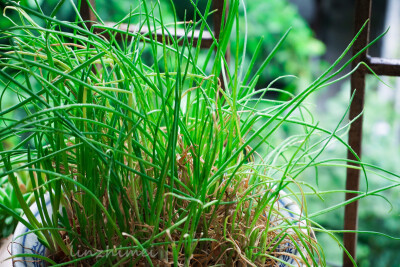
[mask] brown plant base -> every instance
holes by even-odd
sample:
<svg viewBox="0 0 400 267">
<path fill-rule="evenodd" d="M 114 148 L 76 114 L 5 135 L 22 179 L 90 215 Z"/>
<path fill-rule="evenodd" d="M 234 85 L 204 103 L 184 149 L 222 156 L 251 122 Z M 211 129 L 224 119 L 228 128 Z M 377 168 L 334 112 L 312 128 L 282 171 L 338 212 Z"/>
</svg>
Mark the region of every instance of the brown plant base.
<svg viewBox="0 0 400 267">
<path fill-rule="evenodd" d="M 248 234 L 249 228 L 242 213 L 237 213 L 236 225 L 232 228 L 232 216 L 237 208 L 237 204 L 221 205 L 215 211 L 215 206 L 209 212 L 204 213 L 205 221 L 213 221 L 209 226 L 199 224 L 194 238 L 202 238 L 206 237 L 215 241 L 203 241 L 198 243 L 191 258 L 187 259 L 182 248 L 178 255 L 178 260 L 179 266 L 202 266 L 278 266 L 279 262 L 267 256 L 259 257 L 255 260 L 251 261 L 245 256 L 245 249 L 249 250 L 250 242 Z M 257 247 L 258 243 L 253 243 L 252 253 L 255 254 L 259 252 L 277 257 L 284 255 L 295 259 L 300 267 L 302 263 L 292 255 L 282 252 L 288 249 L 296 250 L 289 236 L 280 241 L 280 250 L 271 250 L 277 243 L 276 237 L 281 234 L 281 230 L 269 231 L 266 243 L 270 245 L 268 250 L 262 252 Z M 174 266 L 172 245 L 166 247 L 156 247 L 148 249 L 152 256 L 151 261 L 154 266 Z M 267 207 L 266 213 L 258 217 L 257 222 L 252 230 L 256 230 L 260 233 L 280 224 L 284 220 L 275 213 L 274 219 L 268 218 L 268 212 L 271 207 Z M 153 227 L 148 225 L 139 224 L 132 219 L 131 224 L 132 232 L 128 234 L 135 236 L 151 236 L 153 232 Z M 139 256 L 135 253 L 124 262 L 120 262 L 122 266 L 150 266 L 146 258 Z M 162 239 L 156 240 L 152 243 L 159 243 L 169 241 L 173 241 L 178 243 L 182 235 L 180 231 L 173 231 Z M 75 254 L 83 256 L 98 252 L 84 245 L 84 243 L 74 239 L 80 242 L 79 248 Z M 50 257 L 57 262 L 66 262 L 73 259 L 60 252 Z M 99 258 L 94 257 L 79 262 L 77 266 L 91 266 L 96 263 Z M 129 252 L 116 252 L 113 256 L 113 262 L 118 262 Z M 162 217 L 159 233 L 164 229 L 168 214 L 164 213 Z M 233 201 L 241 196 L 235 197 L 233 193 L 227 194 L 224 202 Z M 65 243 L 72 247 L 72 239 L 65 233 L 63 233 Z M 300 239 L 293 230 L 286 232 L 295 240 Z M 183 208 L 188 206 L 190 202 L 182 201 L 180 206 Z M 119 242 L 116 236 L 114 245 L 118 247 Z M 124 246 L 136 246 L 133 242 Z M 312 248 L 314 244 L 309 243 L 309 247 Z M 77 220 L 75 216 L 75 225 L 77 225 Z M 142 238 L 141 243 L 147 240 Z M 250 218 L 254 218 L 253 213 Z M 81 232 L 78 227 L 77 232 Z M 178 204 L 175 208 L 179 208 Z M 107 255 L 105 252 L 103 256 Z"/>
<path fill-rule="evenodd" d="M 283 224 L 286 220 L 276 207 L 276 203 L 270 203 L 262 215 L 256 215 L 253 207 L 260 202 L 264 195 L 271 193 L 272 189 L 261 186 L 254 189 L 254 193 L 245 196 L 253 172 L 244 171 L 239 175 L 230 180 L 222 199 L 222 203 L 233 203 L 229 204 L 213 205 L 204 210 L 198 223 L 194 225 L 195 229 L 193 239 L 197 240 L 207 238 L 207 240 L 188 244 L 195 246 L 190 260 L 186 255 L 184 242 L 176 256 L 179 266 L 278 266 L 279 262 L 267 255 L 277 258 L 284 256 L 294 259 L 300 267 L 303 263 L 291 254 L 285 253 L 286 249 L 297 250 L 292 240 L 306 242 L 311 251 L 318 251 L 315 247 L 315 241 L 312 230 L 308 228 L 309 237 L 298 237 L 292 227 L 299 227 L 299 232 L 305 232 L 298 225 L 294 225 L 285 230 L 286 237 L 281 238 L 283 229 L 270 230 Z M 78 218 L 77 213 L 82 213 L 83 208 L 77 198 L 86 196 L 83 192 L 65 192 L 69 206 L 66 207 L 70 223 L 76 228 L 72 229 L 79 236 L 71 237 L 66 232 L 61 233 L 67 247 L 74 248 L 70 253 L 75 253 L 77 259 L 100 252 L 98 257 L 88 258 L 77 263 L 78 266 L 91 266 L 103 257 L 112 257 L 113 264 L 118 263 L 124 266 L 149 266 L 148 259 L 138 255 L 140 251 L 105 252 L 96 245 L 102 243 L 97 233 L 104 232 L 103 236 L 108 236 L 105 232 L 105 227 L 98 227 L 91 240 L 83 240 L 79 235 L 87 229 L 81 229 Z M 107 244 L 113 244 L 114 248 L 136 246 L 136 243 L 128 236 L 133 236 L 143 243 L 150 239 L 154 234 L 154 226 L 138 222 L 131 200 L 119 196 L 118 203 L 123 214 L 122 218 L 116 218 L 116 224 L 128 222 L 129 230 L 122 241 L 117 235 L 110 240 L 102 240 Z M 184 236 L 182 229 L 177 228 L 151 243 L 166 244 L 146 249 L 153 254 L 150 259 L 154 266 L 174 266 L 174 259 L 172 243 L 179 244 Z M 183 199 L 174 199 L 172 217 L 166 209 L 171 209 L 166 196 L 163 209 L 160 215 L 159 233 L 167 229 L 178 222 L 182 215 L 179 211 L 186 210 L 194 203 Z M 194 151 L 193 147 L 184 148 L 182 139 L 178 137 L 178 144 L 181 148 L 182 153 L 176 157 L 178 178 L 186 185 L 190 185 L 190 176 L 193 172 L 193 157 Z M 68 262 L 74 258 L 59 251 L 50 257 L 56 262 Z M 104 207 L 109 208 L 111 203 L 105 191 L 101 200 Z M 212 191 L 206 198 L 208 203 L 218 199 Z M 100 225 L 106 226 L 108 222 L 104 213 L 102 213 Z M 215 192 L 226 186 L 227 177 L 215 190 Z M 77 179 L 77 169 L 73 166 L 69 166 L 71 172 Z M 177 189 L 188 194 L 185 188 L 177 184 L 173 184 Z M 122 206 L 130 205 L 129 214 L 125 214 Z M 139 203 L 143 203 L 143 195 L 138 194 Z M 131 196 L 130 188 L 125 188 L 127 196 Z M 261 233 L 266 233 L 266 239 L 260 240 Z M 152 169 L 148 169 L 148 175 L 153 176 Z M 254 256 L 250 261 L 248 257 L 249 253 Z M 217 169 L 212 167 L 211 175 Z M 189 225 L 197 223 L 193 219 Z M 125 255 L 130 255 L 124 262 Z M 146 207 L 138 207 L 143 211 Z M 140 176 L 134 178 L 140 181 Z M 155 198 L 155 191 L 153 196 L 146 196 Z M 201 157 L 200 162 L 205 162 Z"/>
</svg>

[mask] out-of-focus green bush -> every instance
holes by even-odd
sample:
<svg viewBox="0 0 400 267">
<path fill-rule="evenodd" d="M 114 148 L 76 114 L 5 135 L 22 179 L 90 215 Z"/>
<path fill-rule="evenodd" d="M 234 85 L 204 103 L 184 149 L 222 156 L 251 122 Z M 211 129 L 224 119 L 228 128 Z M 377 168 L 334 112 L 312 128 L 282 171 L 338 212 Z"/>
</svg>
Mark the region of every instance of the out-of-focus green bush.
<svg viewBox="0 0 400 267">
<path fill-rule="evenodd" d="M 399 145 L 398 119 L 400 114 L 396 110 L 395 97 L 383 97 L 377 88 L 382 85 L 377 84 L 376 79 L 372 79 L 367 82 L 363 132 L 363 147 L 362 160 L 367 163 L 375 165 L 392 172 L 397 173 L 400 160 Z M 399 231 L 400 207 L 400 193 L 397 187 L 374 197 L 361 200 L 359 204 L 359 230 L 381 232 L 393 237 L 400 237 Z M 400 242 L 387 237 L 362 233 L 358 235 L 357 262 L 359 266 L 397 266 L 400 261 Z M 349 104 L 350 92 L 350 83 L 346 82 L 339 93 L 331 99 L 326 100 L 323 112 L 320 108 L 312 113 L 317 114 L 322 128 L 334 127 L 333 123 L 344 114 L 338 114 L 337 110 L 345 110 Z M 319 186 L 321 191 L 328 190 L 345 190 L 346 173 L 344 168 L 327 167 L 319 169 Z M 329 229 L 343 229 L 344 209 L 340 209 L 326 215 L 315 218 L 320 224 Z M 333 246 L 325 235 L 321 234 L 316 236 L 320 244 L 325 247 L 332 246 L 332 249 L 327 256 L 327 260 L 341 266 L 342 252 L 339 247 Z M 324 202 L 318 201 L 308 201 L 310 210 L 316 211 L 343 201 L 345 197 L 343 192 L 343 197 L 324 195 Z M 344 157 L 347 152 L 340 145 L 333 142 L 327 149 L 329 159 Z M 370 191 L 388 185 L 377 175 L 369 174 L 368 190 Z M 360 179 L 361 189 L 366 191 L 367 185 L 364 179 Z M 317 182 L 311 175 L 307 182 Z M 343 131 L 339 134 L 346 135 L 347 131 Z M 343 238 L 339 234 L 337 238 Z"/>
<path fill-rule="evenodd" d="M 257 60 L 253 69 L 257 69 L 273 48 L 288 29 L 292 29 L 283 45 L 262 74 L 258 83 L 258 87 L 264 88 L 273 80 L 280 76 L 290 74 L 300 77 L 302 82 L 306 83 L 312 79 L 319 71 L 321 64 L 319 58 L 325 51 L 325 47 L 323 43 L 315 38 L 312 31 L 306 21 L 301 17 L 296 8 L 286 0 L 269 0 L 265 1 L 247 0 L 245 2 L 247 13 L 247 25 L 245 24 L 244 9 L 241 10 L 242 17 L 241 30 L 244 36 L 247 27 L 248 39 L 246 50 L 247 60 L 250 60 L 255 52 L 259 42 L 262 37 L 264 38 L 261 45 L 262 47 Z M 295 87 L 301 87 L 305 84 L 293 83 L 280 84 L 285 89 L 295 90 Z M 232 43 L 233 50 L 237 44 Z M 244 46 L 241 42 L 240 46 Z"/>
</svg>

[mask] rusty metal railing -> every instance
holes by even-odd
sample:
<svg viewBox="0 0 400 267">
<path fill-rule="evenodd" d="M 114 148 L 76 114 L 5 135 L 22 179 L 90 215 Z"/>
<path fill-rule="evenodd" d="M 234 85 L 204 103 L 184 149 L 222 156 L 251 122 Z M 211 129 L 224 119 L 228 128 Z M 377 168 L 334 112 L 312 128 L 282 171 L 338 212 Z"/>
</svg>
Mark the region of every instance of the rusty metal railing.
<svg viewBox="0 0 400 267">
<path fill-rule="evenodd" d="M 362 112 L 364 108 L 365 84 L 365 76 L 371 72 L 366 67 L 361 65 L 351 76 L 351 94 L 355 93 L 353 101 L 350 110 L 349 119 L 352 120 Z M 352 64 L 352 68 L 356 67 L 359 62 L 365 62 L 377 75 L 392 76 L 400 76 L 400 60 L 372 57 L 368 55 L 368 51 L 364 51 Z M 363 25 L 371 16 L 371 12 L 372 0 L 356 0 L 355 5 L 355 34 L 359 31 Z M 361 157 L 362 153 L 362 141 L 363 117 L 361 116 L 350 126 L 349 137 L 349 144 L 356 153 Z M 358 228 L 358 201 L 355 201 L 345 207 L 344 224 L 344 230 L 356 231 Z M 359 191 L 359 183 L 360 169 L 347 168 L 346 190 L 351 191 Z M 356 261 L 357 236 L 355 232 L 347 232 L 343 235 L 345 248 Z M 369 22 L 354 44 L 353 51 L 353 56 L 361 51 L 369 42 L 370 28 L 370 22 Z M 343 254 L 343 267 L 349 267 L 354 265 L 345 252 Z M 346 200 L 353 198 L 358 194 L 346 193 Z M 353 154 L 348 151 L 348 160 L 356 160 Z"/>
<path fill-rule="evenodd" d="M 219 41 L 221 30 L 222 23 L 224 18 L 224 6 L 226 11 L 229 6 L 229 0 L 214 0 L 212 4 L 213 4 L 213 9 L 217 11 L 212 14 L 214 27 L 213 34 L 215 39 Z M 97 19 L 93 11 L 96 7 L 96 0 L 81 0 L 80 13 L 81 17 L 85 22 L 89 29 Z M 213 38 L 209 32 L 203 32 L 201 39 L 200 47 L 206 49 L 211 48 L 214 42 Z M 137 25 L 120 24 L 119 28 L 125 32 L 127 31 L 133 33 L 138 31 Z M 166 34 L 163 35 L 161 32 L 157 32 L 152 35 L 158 42 L 162 42 L 164 37 L 166 41 L 171 37 Z M 199 38 L 199 31 L 195 30 L 193 36 L 189 35 L 189 42 L 193 40 L 193 46 L 197 46 Z M 181 40 L 178 44 L 183 46 L 184 42 L 182 37 L 185 35 L 184 31 L 177 31 L 175 36 L 177 40 Z M 230 58 L 230 53 L 228 48 L 225 54 L 225 59 L 229 64 Z M 115 38 L 118 40 L 122 40 L 126 35 L 122 34 L 116 34 Z M 110 22 L 105 22 L 105 26 L 112 26 L 116 23 Z M 147 29 L 141 29 L 141 33 L 145 35 Z M 95 33 L 100 33 L 103 31 L 99 29 L 95 29 Z M 221 71 L 219 79 L 223 82 L 222 72 Z M 221 83 L 222 89 L 225 89 L 225 84 Z M 109 36 L 103 34 L 104 37 L 109 38 Z"/>
<path fill-rule="evenodd" d="M 214 24 L 214 29 L 213 33 L 216 40 L 219 40 L 221 29 L 221 25 L 223 17 L 224 1 L 219 0 L 215 0 L 213 3 L 213 9 L 216 10 L 212 15 Z M 97 20 L 95 15 L 90 6 L 91 5 L 94 10 L 95 8 L 95 0 L 82 0 L 81 3 L 80 13 L 82 18 L 90 25 Z M 201 38 L 201 48 L 211 48 L 214 42 L 212 37 L 210 33 L 205 32 Z M 135 26 L 137 25 L 120 24 L 119 27 L 122 30 L 134 33 L 138 30 Z M 163 36 L 161 32 L 155 32 L 155 39 L 160 42 L 162 42 L 163 37 L 167 39 L 169 38 L 168 34 Z M 189 38 L 193 38 L 193 45 L 196 46 L 198 42 L 199 38 L 199 31 L 194 31 L 193 37 L 189 35 Z M 174 37 L 177 37 L 178 40 L 185 35 L 183 31 L 178 31 Z M 123 34 L 118 34 L 114 37 L 118 40 L 123 38 Z M 111 22 L 105 22 L 108 26 L 116 24 Z M 140 33 L 145 33 L 146 29 L 142 29 Z M 183 46 L 183 41 L 178 44 Z"/>
</svg>

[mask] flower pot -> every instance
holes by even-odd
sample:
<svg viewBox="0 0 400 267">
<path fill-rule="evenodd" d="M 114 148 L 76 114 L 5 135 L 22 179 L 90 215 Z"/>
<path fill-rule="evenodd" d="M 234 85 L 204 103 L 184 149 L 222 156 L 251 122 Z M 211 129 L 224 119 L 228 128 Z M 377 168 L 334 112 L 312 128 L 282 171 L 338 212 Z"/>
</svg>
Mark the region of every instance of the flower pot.
<svg viewBox="0 0 400 267">
<path fill-rule="evenodd" d="M 37 237 L 34 233 L 30 233 L 26 234 L 24 233 L 30 232 L 28 228 L 20 222 L 17 226 L 15 230 L 13 240 L 11 246 L 11 255 L 24 254 L 28 254 L 45 256 L 47 252 L 46 247 L 40 243 Z M 34 267 L 45 266 L 47 265 L 46 261 L 39 259 L 35 257 L 21 257 L 13 258 L 13 267 Z M 31 206 L 31 212 L 35 215 L 36 219 L 40 222 L 42 221 L 38 209 L 36 202 Z M 47 194 L 45 197 L 47 211 L 50 217 L 52 214 L 52 208 L 49 196 Z M 26 216 L 22 217 L 27 220 Z"/>
<path fill-rule="evenodd" d="M 12 261 L 8 258 L 10 257 L 9 246 L 12 240 L 12 235 L 10 235 L 10 236 L 6 238 L 0 239 L 0 266 L 5 267 L 11 267 L 12 265 Z"/>
<path fill-rule="evenodd" d="M 295 225 L 301 227 L 300 229 L 303 233 L 307 234 L 307 224 L 305 220 L 301 220 L 299 216 L 302 214 L 301 210 L 296 202 L 293 201 L 284 191 L 280 191 L 279 198 L 275 204 L 275 208 L 279 211 L 282 217 L 290 221 Z M 297 258 L 301 259 L 301 253 L 294 247 L 293 242 L 289 242 L 279 246 L 275 252 L 282 253 L 278 258 L 284 261 L 289 264 L 301 267 L 306 266 L 306 264 L 302 263 L 295 258 L 290 255 L 296 256 Z M 308 254 L 301 242 L 297 242 L 297 245 L 301 248 L 301 252 L 308 257 Z M 315 239 L 314 232 L 309 228 L 310 234 L 313 239 Z M 280 262 L 278 266 L 283 267 L 289 266 L 284 263 Z M 288 233 L 291 234 L 295 234 L 294 230 L 290 229 L 289 228 Z M 277 222 L 283 223 L 283 219 L 277 219 Z M 312 263 L 310 260 L 309 262 L 311 265 Z"/>
<path fill-rule="evenodd" d="M 26 226 L 21 223 L 19 223 L 16 228 L 11 246 L 11 251 L 12 255 L 23 254 L 28 254 L 46 256 L 47 252 L 48 252 L 45 246 L 40 243 L 36 235 L 34 233 L 24 234 L 30 231 Z M 279 223 L 283 223 L 283 218 L 287 219 L 297 225 L 305 226 L 306 224 L 305 220 L 298 221 L 301 211 L 298 205 L 281 190 L 279 199 L 275 202 L 275 207 L 280 213 L 279 219 L 275 221 Z M 295 249 L 293 244 L 287 243 L 282 246 L 278 246 L 275 252 L 279 255 L 278 258 L 284 261 L 279 263 L 278 267 L 284 267 L 289 266 L 283 262 L 300 267 L 307 266 L 294 258 L 301 258 L 299 251 Z M 32 267 L 47 266 L 46 261 L 33 257 L 24 257 L 13 258 L 13 266 L 18 267 Z M 41 219 L 37 206 L 35 202 L 31 207 L 32 212 L 40 223 Z M 47 211 L 50 217 L 52 214 L 52 207 L 48 194 L 45 198 Z M 303 247 L 302 253 L 307 254 L 305 249 Z M 291 230 L 288 230 L 291 233 L 295 233 Z M 305 232 L 307 230 L 303 229 L 301 231 Z M 22 217 L 27 220 L 26 216 Z"/>
</svg>

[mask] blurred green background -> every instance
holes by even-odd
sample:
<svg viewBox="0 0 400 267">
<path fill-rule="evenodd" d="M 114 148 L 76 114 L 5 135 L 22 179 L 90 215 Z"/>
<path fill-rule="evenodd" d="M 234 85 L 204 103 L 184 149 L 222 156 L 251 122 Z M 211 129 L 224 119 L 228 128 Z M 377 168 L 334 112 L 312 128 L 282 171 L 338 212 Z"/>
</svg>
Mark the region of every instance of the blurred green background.
<svg viewBox="0 0 400 267">
<path fill-rule="evenodd" d="M 240 25 L 243 39 L 239 43 L 231 42 L 231 50 L 235 51 L 236 47 L 244 48 L 244 34 L 247 30 L 247 41 L 245 62 L 249 62 L 259 42 L 263 37 L 261 53 L 255 63 L 254 69 L 258 68 L 281 37 L 292 26 L 292 31 L 282 47 L 262 74 L 257 86 L 262 89 L 277 77 L 290 74 L 300 79 L 283 79 L 274 86 L 292 92 L 298 92 L 319 75 L 325 67 L 335 59 L 352 38 L 353 1 L 327 1 L 323 4 L 319 1 L 260 0 L 245 0 L 247 24 L 245 23 L 245 11 L 243 6 L 240 11 Z M 375 79 L 368 79 L 363 142 L 363 160 L 396 173 L 400 162 L 399 149 L 400 138 L 399 101 L 398 93 L 394 89 L 398 83 L 396 79 L 385 80 L 394 88 L 385 87 Z M 379 231 L 399 238 L 400 192 L 393 190 L 383 193 L 388 201 L 380 197 L 370 198 L 360 202 L 359 230 Z M 332 129 L 343 114 L 349 102 L 350 81 L 345 81 L 328 88 L 324 88 L 309 100 L 315 119 L 321 122 L 320 126 Z M 358 260 L 359 266 L 400 266 L 400 242 L 375 235 L 359 234 Z M 135 2 L 124 0 L 96 0 L 98 14 L 106 21 L 118 21 L 135 7 Z M 345 168 L 320 168 L 318 184 L 320 190 L 344 189 L 345 179 Z M 341 249 L 326 235 L 317 235 L 318 240 L 323 247 L 328 247 L 326 257 L 331 266 L 341 266 Z M 343 208 L 315 219 L 327 229 L 343 229 Z M 387 1 L 381 1 L 372 21 L 374 26 L 372 33 L 382 31 L 387 23 Z M 18 212 L 19 206 L 7 181 L 3 178 L 0 182 L 0 201 L 11 205 Z M 309 197 L 309 213 L 341 202 L 345 198 L 343 193 L 342 198 L 325 196 L 324 201 L 315 201 L 316 197 Z M 178 16 L 183 20 L 186 12 L 186 20 L 190 19 L 193 12 L 188 0 L 174 0 Z M 0 238 L 9 235 L 13 230 L 14 220 L 0 212 Z M 345 157 L 346 153 L 345 148 L 333 142 L 326 152 L 328 158 Z M 74 14 L 71 6 L 65 4 L 56 18 L 74 21 Z M 0 92 L 6 104 L 0 107 L 3 110 L 16 101 L 4 88 L 3 80 L 0 84 Z M 170 0 L 160 0 L 164 8 L 163 13 L 164 19 L 172 21 L 173 15 Z M 44 12 L 49 13 L 58 0 L 37 0 Z M 369 175 L 369 186 L 371 190 L 383 185 L 378 176 Z M 385 39 L 372 50 L 375 55 L 380 56 Z M 4 28 L 11 25 L 7 18 L 0 16 L 0 25 Z M 312 184 L 317 182 L 311 171 L 304 180 Z M 35 8 L 36 4 L 34 0 L 22 0 L 21 3 Z M 204 10 L 205 0 L 200 0 L 198 4 L 200 10 Z M 285 128 L 286 134 L 291 134 L 296 129 Z M 284 96 L 276 94 L 269 97 L 279 98 Z M 26 180 L 21 177 L 21 185 Z M 344 29 L 342 23 L 347 23 Z M 4 5 L 0 3 L 1 10 Z M 391 43 L 390 39 L 385 43 Z"/>
</svg>

